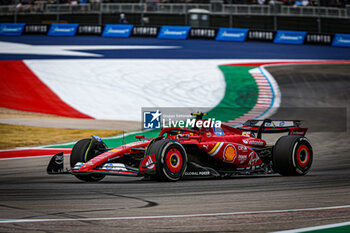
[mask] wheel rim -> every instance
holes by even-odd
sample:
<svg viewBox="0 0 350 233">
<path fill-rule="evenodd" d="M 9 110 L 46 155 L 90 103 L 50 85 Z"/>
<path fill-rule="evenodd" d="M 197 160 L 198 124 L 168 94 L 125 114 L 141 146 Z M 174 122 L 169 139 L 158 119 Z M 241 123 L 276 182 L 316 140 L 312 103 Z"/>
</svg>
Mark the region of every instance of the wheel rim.
<svg viewBox="0 0 350 233">
<path fill-rule="evenodd" d="M 306 145 L 302 145 L 298 148 L 297 155 L 297 162 L 300 167 L 305 168 L 308 164 L 310 160 L 310 153 L 309 149 Z"/>
<path fill-rule="evenodd" d="M 183 161 L 181 153 L 178 149 L 174 148 L 173 148 L 169 150 L 166 155 L 166 165 L 169 171 L 174 174 L 178 173 L 181 169 L 183 164 Z"/>
</svg>

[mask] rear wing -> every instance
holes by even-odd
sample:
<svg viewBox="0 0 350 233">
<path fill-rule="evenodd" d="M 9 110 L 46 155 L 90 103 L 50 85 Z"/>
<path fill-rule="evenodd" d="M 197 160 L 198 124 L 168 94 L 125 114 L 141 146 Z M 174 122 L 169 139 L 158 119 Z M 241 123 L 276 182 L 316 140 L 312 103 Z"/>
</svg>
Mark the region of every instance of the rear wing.
<svg viewBox="0 0 350 233">
<path fill-rule="evenodd" d="M 299 120 L 274 120 L 266 119 L 264 120 L 249 120 L 244 123 L 243 126 L 254 127 L 260 127 L 264 122 L 264 127 L 282 128 L 293 127 L 298 127 L 301 125 L 301 121 Z"/>
<path fill-rule="evenodd" d="M 279 133 L 288 132 L 290 136 L 291 135 L 302 135 L 304 136 L 306 134 L 307 128 L 300 128 L 301 122 L 300 120 L 277 120 L 265 119 L 263 120 L 249 120 L 244 123 L 242 127 L 238 127 L 238 129 L 240 129 L 244 131 L 248 131 L 252 132 L 257 133 L 257 138 L 261 138 L 261 134 L 264 133 Z"/>
</svg>

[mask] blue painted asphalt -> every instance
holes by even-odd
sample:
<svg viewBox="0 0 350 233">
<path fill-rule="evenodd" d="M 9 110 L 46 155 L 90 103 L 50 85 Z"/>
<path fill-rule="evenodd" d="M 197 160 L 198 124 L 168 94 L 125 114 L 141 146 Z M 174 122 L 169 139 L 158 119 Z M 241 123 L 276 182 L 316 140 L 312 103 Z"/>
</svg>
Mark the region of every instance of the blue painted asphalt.
<svg viewBox="0 0 350 233">
<path fill-rule="evenodd" d="M 350 60 L 350 48 L 343 48 L 326 46 L 306 45 L 294 45 L 276 44 L 265 42 L 227 42 L 204 40 L 164 40 L 152 38 L 106 38 L 95 36 L 57 37 L 24 35 L 17 37 L 0 36 L 0 41 L 29 44 L 32 45 L 147 45 L 170 46 L 181 46 L 177 49 L 134 50 L 108 50 L 86 51 L 103 55 L 102 59 L 121 58 L 135 58 L 144 59 L 148 58 L 175 59 L 331 59 L 338 60 L 343 59 Z M 50 56 L 46 55 L 0 54 L 0 60 L 46 59 L 75 59 L 77 58 L 86 59 L 96 58 L 94 57 Z"/>
</svg>

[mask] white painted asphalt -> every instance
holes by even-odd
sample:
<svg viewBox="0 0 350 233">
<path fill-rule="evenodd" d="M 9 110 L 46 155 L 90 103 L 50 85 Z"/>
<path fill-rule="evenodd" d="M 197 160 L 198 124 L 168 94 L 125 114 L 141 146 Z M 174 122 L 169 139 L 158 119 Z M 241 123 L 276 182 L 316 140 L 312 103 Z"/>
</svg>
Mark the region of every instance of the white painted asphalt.
<svg viewBox="0 0 350 233">
<path fill-rule="evenodd" d="M 180 60 L 122 59 L 92 60 L 25 60 L 26 65 L 52 90 L 65 102 L 79 111 L 97 119 L 141 121 L 141 107 L 207 107 L 212 108 L 216 106 L 224 96 L 226 86 L 224 76 L 217 66 L 230 62 L 226 60 Z"/>
<path fill-rule="evenodd" d="M 180 47 L 176 46 L 147 46 L 129 45 L 131 46 L 123 45 L 87 45 L 83 46 L 71 45 L 33 45 L 20 43 L 8 42 L 4 42 L 0 41 L 0 54 L 17 54 L 40 55 L 65 56 L 72 56 L 95 57 L 103 57 L 103 55 L 91 52 L 74 51 L 77 50 L 117 50 L 131 50 L 165 49 L 176 49 Z"/>
</svg>

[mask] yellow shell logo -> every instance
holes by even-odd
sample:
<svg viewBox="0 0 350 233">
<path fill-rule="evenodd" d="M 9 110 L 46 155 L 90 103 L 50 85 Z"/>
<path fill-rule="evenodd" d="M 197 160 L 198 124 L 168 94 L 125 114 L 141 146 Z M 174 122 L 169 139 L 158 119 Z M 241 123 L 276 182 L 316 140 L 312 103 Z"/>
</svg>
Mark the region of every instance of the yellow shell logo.
<svg viewBox="0 0 350 233">
<path fill-rule="evenodd" d="M 232 145 L 228 145 L 225 149 L 224 154 L 224 161 L 229 162 L 233 162 L 236 155 L 236 153 L 235 149 Z"/>
</svg>

